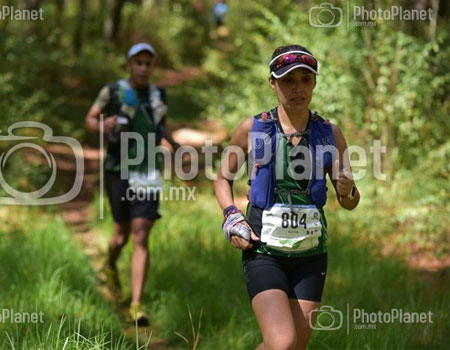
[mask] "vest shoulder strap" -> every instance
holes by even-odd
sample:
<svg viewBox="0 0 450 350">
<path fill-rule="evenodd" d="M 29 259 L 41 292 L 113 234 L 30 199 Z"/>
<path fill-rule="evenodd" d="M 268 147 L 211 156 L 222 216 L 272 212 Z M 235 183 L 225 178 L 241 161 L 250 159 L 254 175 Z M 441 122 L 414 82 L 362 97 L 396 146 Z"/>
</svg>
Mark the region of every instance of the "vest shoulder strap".
<svg viewBox="0 0 450 350">
<path fill-rule="evenodd" d="M 168 108 L 167 107 L 165 91 L 164 89 L 160 88 L 154 84 L 150 83 L 149 86 L 149 100 L 153 113 L 154 124 L 160 124 L 163 120 L 164 117 L 167 113 Z"/>
<path fill-rule="evenodd" d="M 118 90 L 119 92 L 119 86 L 116 81 L 112 83 L 108 84 L 109 92 L 109 100 L 107 109 L 108 111 L 108 115 L 114 115 L 119 113 L 122 104 L 120 100 Z"/>
<path fill-rule="evenodd" d="M 321 116 L 319 115 L 317 111 L 315 111 L 312 113 L 311 120 L 313 122 L 325 122 L 325 119 Z"/>
<path fill-rule="evenodd" d="M 311 141 L 315 144 L 335 146 L 336 145 L 334 136 L 332 126 L 331 124 L 326 124 L 324 118 L 317 114 L 315 111 L 312 117 L 312 122 L 310 127 L 311 129 Z"/>
<path fill-rule="evenodd" d="M 152 119 L 156 125 L 160 124 L 163 120 L 163 118 L 167 112 L 167 108 L 165 91 L 152 83 L 148 83 L 148 100 L 152 110 L 152 115 L 151 117 L 142 105 L 140 106 L 139 100 L 134 90 L 126 79 L 119 79 L 115 84 L 115 91 L 113 91 L 115 101 L 119 104 L 119 111 L 124 104 L 136 108 L 140 108 L 147 118 Z"/>
</svg>

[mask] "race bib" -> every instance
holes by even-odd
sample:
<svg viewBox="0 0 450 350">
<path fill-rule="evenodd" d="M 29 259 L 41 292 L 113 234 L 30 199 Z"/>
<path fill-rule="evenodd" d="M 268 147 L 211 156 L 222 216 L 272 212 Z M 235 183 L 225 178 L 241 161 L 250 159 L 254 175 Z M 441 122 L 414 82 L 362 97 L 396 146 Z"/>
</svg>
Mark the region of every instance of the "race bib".
<svg viewBox="0 0 450 350">
<path fill-rule="evenodd" d="M 298 252 L 313 249 L 319 245 L 319 238 L 322 234 L 322 225 L 320 220 L 321 215 L 318 209 L 313 205 L 293 205 L 292 208 L 288 205 L 282 204 L 275 204 L 273 207 L 263 210 L 262 222 L 261 241 L 266 243 L 268 247 L 279 250 L 291 252 Z"/>
<path fill-rule="evenodd" d="M 137 191 L 144 191 L 148 192 L 155 191 L 162 191 L 163 187 L 163 182 L 160 170 L 149 170 L 148 172 L 130 171 L 129 176 L 128 182 L 130 187 Z"/>
</svg>

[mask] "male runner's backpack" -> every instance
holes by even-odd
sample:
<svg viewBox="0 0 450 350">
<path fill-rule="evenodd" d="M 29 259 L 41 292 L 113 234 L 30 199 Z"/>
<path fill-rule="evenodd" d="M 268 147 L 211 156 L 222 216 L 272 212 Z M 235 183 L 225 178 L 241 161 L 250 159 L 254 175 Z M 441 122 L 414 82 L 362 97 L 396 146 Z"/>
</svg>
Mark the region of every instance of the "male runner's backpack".
<svg viewBox="0 0 450 350">
<path fill-rule="evenodd" d="M 312 178 L 309 182 L 308 188 L 304 191 L 296 190 L 281 190 L 276 188 L 275 163 L 279 137 L 287 137 L 279 129 L 278 124 L 276 108 L 269 112 L 265 112 L 255 116 L 254 115 L 251 141 L 252 145 L 250 183 L 249 199 L 252 206 L 263 209 L 271 207 L 274 203 L 276 194 L 282 192 L 291 192 L 287 195 L 290 199 L 290 193 L 302 193 L 306 194 L 308 198 L 317 208 L 321 208 L 325 205 L 327 198 L 327 191 L 325 174 L 325 170 L 331 167 L 336 156 L 336 145 L 331 124 L 326 124 L 323 118 L 316 113 L 310 113 L 310 118 L 309 129 L 304 132 L 298 132 L 291 136 L 308 136 L 309 147 L 312 157 Z"/>
<path fill-rule="evenodd" d="M 120 116 L 125 112 L 130 121 L 130 123 L 124 131 L 130 131 L 133 119 L 136 113 L 142 113 L 151 123 L 155 125 L 155 137 L 156 145 L 159 145 L 163 136 L 164 128 L 163 118 L 167 112 L 167 108 L 165 91 L 153 84 L 149 83 L 148 88 L 148 99 L 151 109 L 151 116 L 148 112 L 144 105 L 141 104 L 135 92 L 126 80 L 121 79 L 116 82 L 109 85 L 109 91 L 110 101 L 108 105 L 108 115 L 116 115 Z M 105 169 L 112 170 L 117 170 L 120 163 L 120 135 L 118 132 L 114 139 L 114 132 L 111 132 L 108 148 L 108 153 L 105 164 Z"/>
<path fill-rule="evenodd" d="M 133 104 L 137 107 L 138 102 L 133 89 L 132 89 L 127 80 L 122 79 L 114 83 L 109 85 L 110 93 L 110 99 L 108 115 L 118 114 L 125 104 Z M 153 113 L 153 122 L 157 125 L 161 124 L 162 119 L 167 112 L 166 96 L 164 90 L 149 82 L 148 89 L 150 106 L 151 106 Z M 147 117 L 149 117 L 147 113 L 145 113 Z"/>
</svg>

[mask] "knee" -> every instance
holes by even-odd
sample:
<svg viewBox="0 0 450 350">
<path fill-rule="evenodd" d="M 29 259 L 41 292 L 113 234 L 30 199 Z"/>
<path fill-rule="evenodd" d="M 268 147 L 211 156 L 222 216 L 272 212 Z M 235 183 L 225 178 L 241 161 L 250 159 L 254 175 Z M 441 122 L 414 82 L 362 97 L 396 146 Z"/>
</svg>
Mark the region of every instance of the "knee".
<svg viewBox="0 0 450 350">
<path fill-rule="evenodd" d="M 297 342 L 296 336 L 294 335 L 279 335 L 277 336 L 272 336 L 270 340 L 264 342 L 264 350 L 296 350 Z"/>
<path fill-rule="evenodd" d="M 143 248 L 147 249 L 148 245 L 148 238 L 149 232 L 145 230 L 139 230 L 135 232 L 133 232 L 133 244 L 134 246 L 139 248 Z"/>
<path fill-rule="evenodd" d="M 116 246 L 122 247 L 127 243 L 129 236 L 129 231 L 127 232 L 126 230 L 122 230 L 119 228 L 117 229 L 116 229 L 112 237 L 112 243 Z"/>
<path fill-rule="evenodd" d="M 116 245 L 122 247 L 127 243 L 128 239 L 128 234 L 127 236 L 123 235 L 116 235 L 115 238 Z"/>
<path fill-rule="evenodd" d="M 123 246 L 127 243 L 130 233 L 130 225 L 127 223 L 121 223 L 119 224 L 115 224 L 114 227 L 114 233 L 113 238 L 115 242 L 115 244 L 122 247 Z"/>
</svg>

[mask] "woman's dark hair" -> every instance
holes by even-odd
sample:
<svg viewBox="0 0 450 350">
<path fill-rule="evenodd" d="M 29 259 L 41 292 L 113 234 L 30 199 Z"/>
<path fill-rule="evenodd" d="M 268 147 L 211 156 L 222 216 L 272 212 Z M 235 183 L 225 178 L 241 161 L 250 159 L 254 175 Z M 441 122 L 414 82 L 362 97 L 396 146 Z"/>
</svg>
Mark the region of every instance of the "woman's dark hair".
<svg viewBox="0 0 450 350">
<path fill-rule="evenodd" d="M 312 55 L 313 56 L 311 52 L 306 48 L 300 45 L 283 45 L 285 46 L 281 46 L 275 49 L 274 53 L 273 51 L 272 59 L 281 54 L 291 51 L 303 51 L 308 53 Z"/>
</svg>

